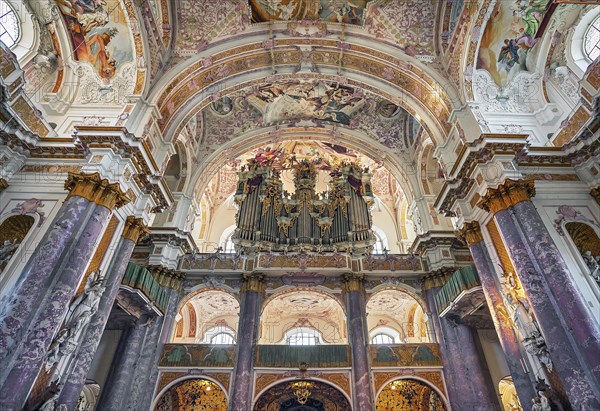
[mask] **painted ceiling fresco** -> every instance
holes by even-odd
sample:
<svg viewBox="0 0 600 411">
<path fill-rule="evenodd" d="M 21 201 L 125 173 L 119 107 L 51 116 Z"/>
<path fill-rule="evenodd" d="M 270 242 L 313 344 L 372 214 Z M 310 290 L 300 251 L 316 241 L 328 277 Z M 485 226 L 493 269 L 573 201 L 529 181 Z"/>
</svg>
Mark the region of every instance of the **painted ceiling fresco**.
<svg viewBox="0 0 600 411">
<path fill-rule="evenodd" d="M 311 394 L 304 406 L 299 403 L 291 389 L 290 382 L 286 382 L 276 385 L 265 392 L 257 401 L 253 411 L 290 411 L 294 410 L 298 411 L 302 410 L 329 411 L 346 411 L 351 409 L 347 399 L 339 390 L 327 384 L 317 381 L 310 381 L 310 388 Z"/>
<path fill-rule="evenodd" d="M 295 161 L 310 160 L 317 162 L 318 166 L 317 184 L 318 188 L 330 181 L 330 177 L 328 171 L 337 164 L 346 161 L 357 161 L 364 166 L 368 167 L 372 176 L 371 180 L 373 191 L 380 199 L 384 200 L 388 199 L 392 200 L 392 195 L 400 185 L 379 159 L 373 159 L 347 147 L 331 142 L 312 140 L 286 140 L 277 142 L 265 147 L 256 148 L 234 159 L 229 160 L 215 175 L 209 185 L 212 199 L 211 203 L 221 204 L 237 189 L 237 173 L 242 165 L 250 158 L 265 157 L 275 157 L 273 166 L 282 172 L 283 185 L 293 185 L 291 169 L 291 162 Z"/>
<path fill-rule="evenodd" d="M 530 60 L 534 57 L 530 52 L 538 43 L 541 25 L 549 6 L 552 2 L 548 0 L 516 0 L 497 2 L 491 17 L 486 26 L 482 39 L 476 68 L 487 70 L 498 85 L 504 88 L 520 71 L 528 71 L 533 68 L 534 62 Z"/>
<path fill-rule="evenodd" d="M 338 84 L 332 84 L 320 81 L 315 83 L 311 82 L 290 81 L 285 83 L 267 84 L 257 88 L 254 94 L 248 97 L 249 102 L 261 112 L 264 124 L 271 124 L 287 120 L 299 120 L 304 119 L 318 121 L 327 121 L 349 125 L 351 116 L 359 110 L 364 104 L 364 97 L 352 88 Z"/>
<path fill-rule="evenodd" d="M 364 11 L 366 6 L 371 0 L 264 0 L 250 0 L 249 3 L 252 9 L 252 22 L 263 22 L 273 20 L 287 21 L 294 20 L 321 20 L 335 23 L 358 24 L 362 24 Z"/>
<path fill-rule="evenodd" d="M 189 143 L 197 148 L 195 163 L 199 162 L 226 143 L 248 131 L 270 125 L 281 125 L 297 127 L 322 127 L 340 124 L 349 129 L 363 131 L 367 137 L 389 149 L 401 151 L 412 146 L 421 129 L 419 122 L 401 107 L 376 95 L 339 84 L 298 80 L 249 88 L 227 96 L 215 98 L 213 103 L 190 121 L 195 124 L 187 128 L 194 130 L 195 135 L 187 134 L 187 139 L 194 138 Z"/>
<path fill-rule="evenodd" d="M 93 65 L 98 75 L 105 80 L 110 80 L 116 73 L 120 66 L 133 60 L 133 51 L 129 35 L 129 30 L 127 22 L 118 0 L 106 0 L 102 1 L 88 0 L 71 1 L 67 0 L 57 0 L 56 3 L 64 18 L 73 48 L 73 56 L 75 60 L 87 62 Z"/>
</svg>

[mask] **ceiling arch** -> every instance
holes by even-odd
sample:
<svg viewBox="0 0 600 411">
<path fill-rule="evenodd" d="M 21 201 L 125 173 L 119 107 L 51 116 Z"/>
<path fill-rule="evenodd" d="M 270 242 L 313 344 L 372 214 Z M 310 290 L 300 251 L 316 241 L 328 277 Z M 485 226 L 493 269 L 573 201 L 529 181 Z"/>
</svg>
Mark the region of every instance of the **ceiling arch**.
<svg viewBox="0 0 600 411">
<path fill-rule="evenodd" d="M 339 38 L 301 38 L 302 49 L 297 46 L 298 38 L 278 38 L 272 45 L 265 45 L 265 34 L 249 32 L 243 41 L 224 42 L 202 51 L 195 57 L 177 65 L 158 82 L 147 99 L 157 105 L 161 115 L 160 127 L 167 140 L 171 140 L 190 117 L 209 104 L 215 96 L 227 95 L 241 88 L 259 84 L 267 78 L 271 81 L 283 76 L 327 79 L 331 81 L 343 81 L 350 85 L 372 91 L 400 105 L 410 113 L 419 117 L 437 143 L 443 141 L 450 129 L 448 122 L 450 113 L 457 102 L 455 89 L 438 73 L 397 48 L 378 42 L 363 46 L 364 41 L 348 38 L 341 49 Z"/>
<path fill-rule="evenodd" d="M 256 148 L 269 144 L 290 140 L 308 140 L 330 142 L 341 145 L 382 162 L 383 164 L 398 182 L 409 202 L 411 201 L 416 189 L 418 190 L 415 163 L 409 158 L 408 154 L 398 154 L 390 153 L 386 147 L 355 130 L 348 130 L 342 127 L 333 128 L 301 127 L 289 127 L 281 129 L 274 126 L 253 129 L 236 137 L 233 141 L 221 146 L 213 152 L 200 164 L 196 163 L 193 168 L 193 173 L 185 189 L 186 194 L 200 197 L 213 177 L 226 162 Z"/>
</svg>

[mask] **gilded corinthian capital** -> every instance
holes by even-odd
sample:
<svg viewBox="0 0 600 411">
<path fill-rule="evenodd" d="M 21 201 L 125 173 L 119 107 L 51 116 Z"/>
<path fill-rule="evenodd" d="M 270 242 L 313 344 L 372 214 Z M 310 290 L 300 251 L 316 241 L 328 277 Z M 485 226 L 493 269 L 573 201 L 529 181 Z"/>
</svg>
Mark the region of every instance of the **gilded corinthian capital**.
<svg viewBox="0 0 600 411">
<path fill-rule="evenodd" d="M 489 188 L 485 196 L 477 205 L 481 208 L 489 212 L 494 213 L 507 209 L 523 201 L 529 200 L 535 196 L 535 188 L 533 179 L 526 179 L 518 180 L 506 179 L 504 183 L 495 188 Z"/>
<path fill-rule="evenodd" d="M 347 291 L 363 291 L 363 282 L 365 277 L 364 274 L 358 273 L 346 273 L 343 278 L 345 285 Z"/>
<path fill-rule="evenodd" d="M 469 246 L 476 244 L 484 240 L 483 238 L 480 225 L 476 220 L 471 222 L 465 222 L 462 229 L 457 232 L 457 236 L 465 242 Z"/>
<path fill-rule="evenodd" d="M 64 186 L 65 190 L 69 190 L 68 198 L 72 196 L 77 196 L 82 197 L 89 201 L 105 207 L 112 211 L 115 207 L 118 208 L 128 203 L 129 199 L 121 189 L 119 183 L 111 183 L 106 179 L 102 179 L 99 173 L 85 174 L 87 173 L 74 173 L 70 172 Z"/>
<path fill-rule="evenodd" d="M 122 235 L 126 239 L 132 241 L 133 243 L 137 243 L 139 239 L 150 233 L 149 229 L 148 229 L 141 218 L 136 218 L 132 216 L 128 216 L 126 220 Z"/>
</svg>

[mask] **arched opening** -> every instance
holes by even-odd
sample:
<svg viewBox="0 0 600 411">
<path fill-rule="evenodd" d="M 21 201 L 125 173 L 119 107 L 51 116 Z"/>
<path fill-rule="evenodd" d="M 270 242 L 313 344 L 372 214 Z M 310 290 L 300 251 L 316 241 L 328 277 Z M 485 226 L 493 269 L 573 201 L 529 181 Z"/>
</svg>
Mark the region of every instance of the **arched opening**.
<svg viewBox="0 0 600 411">
<path fill-rule="evenodd" d="M 12 48 L 16 45 L 19 40 L 21 34 L 20 23 L 17 14 L 10 4 L 5 0 L 0 0 L 0 39 L 7 47 Z"/>
<path fill-rule="evenodd" d="M 198 344 L 220 344 L 227 345 L 234 344 L 237 339 L 237 330 L 239 319 L 239 302 L 235 297 L 224 291 L 212 289 L 198 292 L 187 299 L 181 306 L 176 317 L 175 332 L 171 342 L 177 343 Z"/>
<path fill-rule="evenodd" d="M 264 307 L 261 318 L 259 344 L 298 345 L 347 344 L 346 319 L 345 314 L 339 302 L 332 297 L 323 293 L 307 290 L 295 290 L 273 297 Z"/>
<path fill-rule="evenodd" d="M 0 226 L 0 274 L 3 272 L 14 255 L 29 231 L 34 224 L 35 220 L 32 216 L 24 215 L 15 215 L 5 219 Z"/>
<path fill-rule="evenodd" d="M 566 230 L 586 265 L 592 278 L 600 285 L 600 238 L 594 229 L 588 224 L 581 222 L 569 222 L 564 225 Z"/>
<path fill-rule="evenodd" d="M 301 380 L 299 379 L 280 383 L 266 390 L 257 400 L 254 407 L 254 411 L 270 411 L 274 410 L 281 411 L 350 411 L 351 407 L 347 398 L 340 390 L 324 382 L 312 380 Z"/>
<path fill-rule="evenodd" d="M 235 229 L 235 218 L 238 208 L 234 196 L 237 187 L 238 173 L 246 167 L 249 160 L 265 161 L 270 163 L 274 170 L 281 175 L 283 185 L 282 190 L 289 195 L 294 192 L 294 170 L 301 161 L 306 160 L 315 164 L 317 171 L 315 192 L 323 196 L 329 195 L 331 178 L 330 173 L 343 162 L 357 163 L 366 168 L 371 175 L 371 187 L 376 200 L 372 210 L 373 224 L 380 226 L 379 235 L 380 240 L 376 251 L 382 255 L 384 247 L 396 254 L 399 250 L 398 246 L 400 229 L 391 210 L 396 210 L 398 199 L 406 202 L 406 197 L 400 184 L 381 160 L 357 151 L 352 148 L 335 143 L 335 140 L 315 137 L 310 140 L 289 137 L 279 139 L 272 144 L 268 143 L 259 146 L 254 144 L 233 159 L 229 158 L 220 165 L 209 175 L 207 170 L 205 175 L 198 177 L 195 196 L 202 208 L 201 212 L 202 220 L 197 226 L 206 228 L 203 233 L 199 232 L 198 241 L 204 244 L 204 250 L 209 252 L 218 245 L 233 252 L 233 244 L 227 244 L 226 233 L 230 234 L 229 230 Z M 219 124 L 220 118 L 214 118 L 215 124 Z"/>
<path fill-rule="evenodd" d="M 369 331 L 369 339 L 374 344 L 426 343 L 431 341 L 427 334 L 426 315 L 418 301 L 411 295 L 403 291 L 395 289 L 386 289 L 373 294 L 369 299 L 366 306 L 367 314 L 367 323 Z M 390 337 L 394 342 L 383 342 L 390 340 Z M 375 337 L 379 335 L 386 335 L 376 338 Z"/>
<path fill-rule="evenodd" d="M 420 381 L 412 379 L 399 379 L 391 382 L 386 385 L 377 398 L 376 407 L 376 411 L 446 411 L 446 407 L 442 398 L 432 387 Z"/>
<path fill-rule="evenodd" d="M 522 409 L 516 390 L 512 377 L 510 375 L 505 377 L 500 380 L 499 385 L 498 391 L 501 398 L 502 404 L 505 410 L 518 410 Z"/>
<path fill-rule="evenodd" d="M 225 393 L 217 383 L 206 379 L 191 379 L 184 381 L 169 388 L 160 398 L 154 407 L 154 411 L 191 411 L 200 410 L 223 411 L 227 411 L 227 399 Z"/>
</svg>

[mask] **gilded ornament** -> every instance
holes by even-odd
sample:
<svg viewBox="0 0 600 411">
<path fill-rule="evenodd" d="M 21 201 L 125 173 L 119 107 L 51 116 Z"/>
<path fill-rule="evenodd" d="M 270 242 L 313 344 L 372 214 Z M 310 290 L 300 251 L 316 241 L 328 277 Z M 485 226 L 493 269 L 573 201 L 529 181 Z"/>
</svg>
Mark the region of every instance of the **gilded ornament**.
<svg viewBox="0 0 600 411">
<path fill-rule="evenodd" d="M 128 216 L 126 220 L 122 235 L 124 238 L 129 240 L 135 243 L 140 239 L 151 232 L 150 231 L 141 218 L 136 218 L 132 216 Z"/>
<path fill-rule="evenodd" d="M 261 292 L 262 290 L 264 275 L 260 274 L 253 274 L 245 276 L 244 275 L 245 289 L 246 291 Z"/>
<path fill-rule="evenodd" d="M 460 238 L 469 246 L 476 244 L 483 241 L 483 236 L 481 230 L 480 224 L 476 221 L 469 222 L 465 222 L 462 229 L 456 234 Z"/>
<path fill-rule="evenodd" d="M 535 184 L 533 179 L 516 180 L 506 179 L 504 183 L 495 188 L 490 188 L 482 200 L 477 205 L 481 208 L 493 214 L 500 211 L 510 208 L 521 202 L 529 200 L 535 196 Z"/>
<path fill-rule="evenodd" d="M 112 211 L 115 207 L 120 208 L 130 201 L 120 187 L 119 183 L 111 183 L 106 179 L 102 179 L 99 173 L 94 173 L 90 174 L 69 172 L 68 176 L 64 186 L 65 190 L 69 190 L 68 198 L 72 196 L 78 196 L 96 204 L 107 208 Z"/>
<path fill-rule="evenodd" d="M 352 273 L 346 273 L 343 278 L 346 288 L 347 292 L 358 291 L 364 291 L 363 283 L 364 279 L 364 274 Z"/>
</svg>

